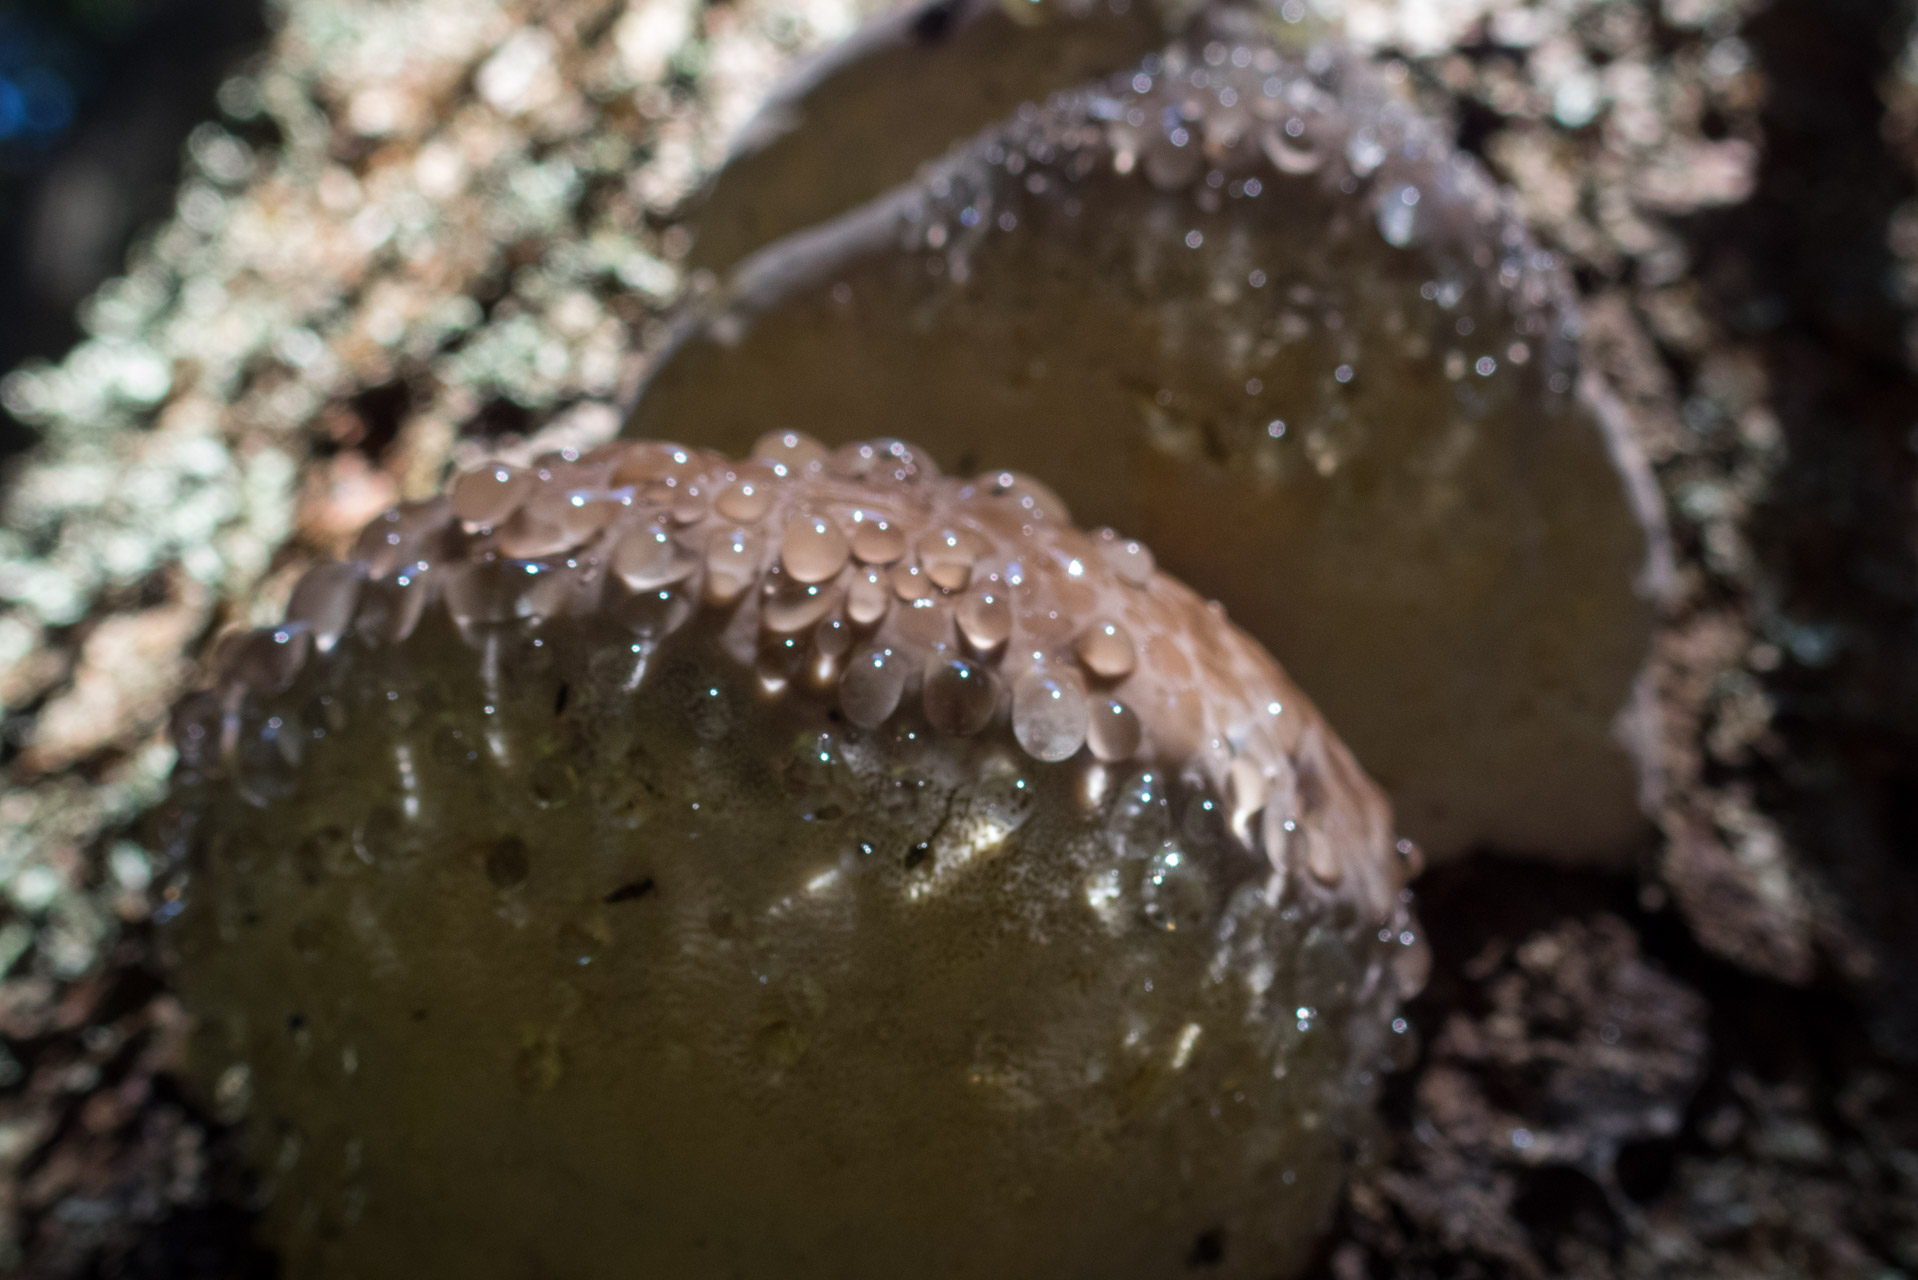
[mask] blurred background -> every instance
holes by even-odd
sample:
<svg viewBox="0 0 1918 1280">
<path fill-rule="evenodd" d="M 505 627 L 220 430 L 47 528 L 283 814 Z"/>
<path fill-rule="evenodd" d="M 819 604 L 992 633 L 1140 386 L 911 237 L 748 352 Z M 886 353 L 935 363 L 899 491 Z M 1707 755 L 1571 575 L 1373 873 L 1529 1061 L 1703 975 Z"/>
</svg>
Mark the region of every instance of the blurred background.
<svg viewBox="0 0 1918 1280">
<path fill-rule="evenodd" d="M 194 124 L 213 115 L 220 81 L 263 39 L 266 28 L 259 0 L 8 0 L 0 6 L 0 371 L 33 356 L 56 358 L 76 341 L 75 307 L 119 267 L 131 237 L 168 211 L 177 187 L 182 143 Z M 0 456 L 13 454 L 33 438 L 30 432 L 0 409 Z"/>
</svg>

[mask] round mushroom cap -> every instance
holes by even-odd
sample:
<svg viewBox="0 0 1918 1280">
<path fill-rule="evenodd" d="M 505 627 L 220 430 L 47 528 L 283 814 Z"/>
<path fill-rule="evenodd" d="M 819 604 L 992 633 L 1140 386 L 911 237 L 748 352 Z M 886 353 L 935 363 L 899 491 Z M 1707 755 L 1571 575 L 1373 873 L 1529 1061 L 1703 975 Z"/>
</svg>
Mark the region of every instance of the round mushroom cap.
<svg viewBox="0 0 1918 1280">
<path fill-rule="evenodd" d="M 1045 486 L 1015 473 L 944 479 L 920 450 L 886 439 L 832 450 L 790 432 L 765 438 L 746 462 L 655 441 L 482 467 L 372 523 L 349 562 L 311 570 L 283 622 L 224 643 L 214 684 L 176 711 L 173 963 L 197 1022 L 193 1064 L 226 1117 L 242 1121 L 267 1189 L 266 1229 L 291 1277 L 1169 1275 L 1201 1256 L 1225 1275 L 1282 1275 L 1307 1259 L 1396 1043 L 1392 1015 L 1425 967 L 1383 798 L 1275 662 L 1131 540 L 1076 530 Z"/>
<path fill-rule="evenodd" d="M 1082 515 L 1147 538 L 1173 573 L 1220 601 L 1310 689 L 1388 793 L 1404 831 L 1440 857 L 1487 846 L 1581 862 L 1629 862 L 1650 831 L 1640 798 L 1656 791 L 1646 677 L 1656 598 L 1670 576 L 1657 490 L 1611 399 L 1578 365 L 1579 316 L 1561 264 L 1535 244 L 1493 181 L 1366 62 L 1330 45 L 1291 55 L 1232 32 L 1252 19 L 1225 11 L 1134 70 L 1024 110 L 923 169 L 916 181 L 753 253 L 704 301 L 651 372 L 628 428 L 638 435 L 695 423 L 700 443 L 739 448 L 769 427 L 806 424 L 831 438 L 904 428 L 979 462 L 1044 474 Z"/>
</svg>

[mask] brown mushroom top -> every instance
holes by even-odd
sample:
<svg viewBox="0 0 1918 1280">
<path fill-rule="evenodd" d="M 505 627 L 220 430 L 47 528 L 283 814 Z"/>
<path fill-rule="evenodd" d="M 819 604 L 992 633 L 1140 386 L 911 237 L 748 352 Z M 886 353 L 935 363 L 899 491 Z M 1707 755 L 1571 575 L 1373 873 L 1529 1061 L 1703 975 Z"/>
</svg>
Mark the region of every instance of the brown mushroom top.
<svg viewBox="0 0 1918 1280">
<path fill-rule="evenodd" d="M 283 690 L 313 653 L 325 654 L 344 641 L 378 645 L 404 641 L 429 607 L 440 607 L 477 645 L 490 626 L 592 617 L 620 624 L 642 650 L 704 619 L 723 650 L 754 673 L 765 696 L 819 698 L 868 731 L 916 710 L 936 733 L 963 737 L 1006 729 L 1031 758 L 1098 769 L 1133 760 L 1207 789 L 1241 844 L 1384 917 L 1406 877 L 1384 798 L 1275 661 L 1210 603 L 1155 568 L 1150 550 L 1107 529 L 1081 533 L 1047 487 L 1015 472 L 944 478 L 922 450 L 895 440 L 864 441 L 832 450 L 790 431 L 763 437 L 747 462 L 659 441 L 627 442 L 545 456 L 524 469 L 498 461 L 456 477 L 444 496 L 390 510 L 363 531 L 350 562 L 318 565 L 295 588 L 284 624 L 230 638 L 217 657 L 217 690 L 183 705 L 175 730 L 185 751 L 231 739 L 247 693 Z"/>
</svg>

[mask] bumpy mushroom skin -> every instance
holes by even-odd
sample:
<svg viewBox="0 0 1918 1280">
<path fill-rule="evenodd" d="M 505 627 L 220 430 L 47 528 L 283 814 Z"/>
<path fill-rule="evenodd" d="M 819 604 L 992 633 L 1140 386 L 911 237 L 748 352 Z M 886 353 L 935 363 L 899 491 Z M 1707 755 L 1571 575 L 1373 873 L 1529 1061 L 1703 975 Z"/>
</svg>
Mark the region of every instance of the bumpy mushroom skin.
<svg viewBox="0 0 1918 1280">
<path fill-rule="evenodd" d="M 375 521 L 352 564 L 313 570 L 284 624 L 227 645 L 218 684 L 177 714 L 182 916 L 170 932 L 184 995 L 201 1020 L 194 1056 L 220 1104 L 242 1110 L 271 1193 L 266 1226 L 292 1277 L 1172 1277 L 1197 1258 L 1222 1276 L 1274 1277 L 1303 1265 L 1393 1045 L 1392 1010 L 1423 978 L 1384 800 L 1269 656 L 1124 538 L 1074 531 L 1056 497 L 1019 475 L 940 480 L 919 453 L 890 441 L 825 451 L 792 436 L 769 439 L 752 463 L 651 443 L 470 473 L 443 498 Z"/>
<path fill-rule="evenodd" d="M 1576 315 L 1558 265 L 1534 246 L 1486 176 L 1370 73 L 1325 49 L 1296 60 L 1248 43 L 1175 46 L 1134 75 L 1068 96 L 986 134 L 908 186 L 750 257 L 656 367 L 628 428 L 641 436 L 669 422 L 699 424 L 700 442 L 737 448 L 771 425 L 848 436 L 888 429 L 933 439 L 973 465 L 1013 466 L 1046 476 L 1084 517 L 1140 532 L 1169 566 L 1285 658 L 1393 798 L 1402 828 L 1437 855 L 1486 844 L 1586 861 L 1629 857 L 1645 831 L 1639 685 L 1665 553 L 1657 500 L 1644 463 L 1575 364 Z"/>
<path fill-rule="evenodd" d="M 1132 65 L 1168 38 L 1152 0 L 928 0 L 877 19 L 785 78 L 746 128 L 701 203 L 692 266 L 723 270 L 765 244 L 850 208 L 912 177 L 919 165 L 1030 101 Z"/>
</svg>

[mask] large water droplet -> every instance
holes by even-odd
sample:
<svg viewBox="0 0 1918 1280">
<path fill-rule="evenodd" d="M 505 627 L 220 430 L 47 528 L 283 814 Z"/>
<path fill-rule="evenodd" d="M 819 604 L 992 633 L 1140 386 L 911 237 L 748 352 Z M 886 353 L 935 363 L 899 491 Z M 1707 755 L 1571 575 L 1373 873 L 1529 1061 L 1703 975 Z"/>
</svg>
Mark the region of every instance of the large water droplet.
<svg viewBox="0 0 1918 1280">
<path fill-rule="evenodd" d="M 329 653 L 350 624 L 363 582 L 358 569 L 353 563 L 327 562 L 307 570 L 293 590 L 286 614 L 288 623 L 304 623 L 311 637 L 313 646 L 321 653 Z"/>
<path fill-rule="evenodd" d="M 1103 762 L 1125 761 L 1137 752 L 1142 736 L 1142 727 L 1136 712 L 1118 700 L 1106 698 L 1097 700 L 1091 711 L 1087 729 L 1087 741 L 1094 755 Z"/>
<path fill-rule="evenodd" d="M 827 449 L 817 440 L 800 432 L 787 430 L 768 433 L 755 442 L 751 452 L 751 457 L 767 462 L 776 468 L 784 466 L 788 474 L 801 474 L 824 461 L 828 455 Z"/>
<path fill-rule="evenodd" d="M 958 624 L 967 641 L 977 653 L 988 656 L 1007 640 L 1012 630 L 1013 619 L 1010 605 L 1003 587 L 983 587 L 959 600 L 956 612 Z"/>
<path fill-rule="evenodd" d="M 1085 741 L 1088 721 L 1088 700 L 1083 684 L 1077 674 L 1070 671 L 1051 672 L 1031 671 L 1020 678 L 1013 690 L 1012 722 L 1016 738 L 1029 754 L 1040 760 L 1054 762 L 1066 759 L 1076 753 Z"/>
<path fill-rule="evenodd" d="M 1108 563 L 1121 580 L 1135 586 L 1145 586 L 1150 580 L 1156 566 L 1152 552 L 1140 541 L 1121 538 L 1110 528 L 1099 531 L 1098 543 Z"/>
<path fill-rule="evenodd" d="M 937 730 L 955 736 L 970 736 L 983 730 L 991 721 L 997 702 L 996 682 L 990 671 L 981 664 L 961 659 L 934 656 L 930 661 L 924 678 L 923 705 L 928 719 Z"/>
<path fill-rule="evenodd" d="M 1096 623 L 1081 636 L 1076 647 L 1081 661 L 1096 675 L 1104 679 L 1117 680 L 1129 675 L 1135 667 L 1136 655 L 1130 635 L 1120 624 L 1109 620 Z"/>
<path fill-rule="evenodd" d="M 848 541 L 833 522 L 821 516 L 804 516 L 787 525 L 781 547 L 781 558 L 786 571 L 802 583 L 822 582 L 836 575 L 847 562 L 850 549 Z"/>
<path fill-rule="evenodd" d="M 880 648 L 866 651 L 852 659 L 839 681 L 839 692 L 842 711 L 852 723 L 862 728 L 874 728 L 884 723 L 892 714 L 901 700 L 907 673 L 905 660 L 890 649 Z"/>
<path fill-rule="evenodd" d="M 454 515 L 469 525 L 481 528 L 493 528 L 505 522 L 518 508 L 534 485 L 533 477 L 511 466 L 495 463 L 458 477 L 452 486 L 450 501 Z"/>
<path fill-rule="evenodd" d="M 745 528 L 715 530 L 707 546 L 706 596 L 715 604 L 724 605 L 734 602 L 753 584 L 760 571 L 759 534 Z"/>
<path fill-rule="evenodd" d="M 856 626 L 866 627 L 875 625 L 886 615 L 891 603 L 892 593 L 884 571 L 870 570 L 863 574 L 856 575 L 849 586 L 847 596 L 847 616 Z"/>
<path fill-rule="evenodd" d="M 888 565 L 899 559 L 905 552 L 907 543 L 904 533 L 894 523 L 869 515 L 856 524 L 852 542 L 852 552 L 861 561 L 869 564 Z"/>
<path fill-rule="evenodd" d="M 662 526 L 652 525 L 628 532 L 620 541 L 611 558 L 611 571 L 634 591 L 656 590 L 683 580 L 697 569 L 698 558 L 692 551 L 683 546 Z"/>
<path fill-rule="evenodd" d="M 769 468 L 750 465 L 738 469 L 736 481 L 719 495 L 714 504 L 715 510 L 726 519 L 743 522 L 755 521 L 761 518 L 770 508 L 777 479 Z"/>
</svg>

